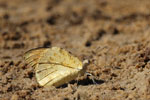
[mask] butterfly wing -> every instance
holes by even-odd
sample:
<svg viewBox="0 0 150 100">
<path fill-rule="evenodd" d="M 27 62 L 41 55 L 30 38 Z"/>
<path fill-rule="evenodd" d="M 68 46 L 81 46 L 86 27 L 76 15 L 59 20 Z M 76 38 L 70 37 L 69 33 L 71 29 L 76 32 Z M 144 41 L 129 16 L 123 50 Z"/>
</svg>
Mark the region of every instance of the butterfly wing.
<svg viewBox="0 0 150 100">
<path fill-rule="evenodd" d="M 77 58 L 72 55 L 63 49 L 57 47 L 54 47 L 50 48 L 43 48 L 35 49 L 31 50 L 26 53 L 25 53 L 24 57 L 26 61 L 29 65 L 30 66 L 34 66 L 36 71 L 36 76 L 38 83 L 42 86 L 52 86 L 50 85 L 58 86 L 63 84 L 73 79 L 79 74 L 80 70 L 82 70 L 82 62 Z"/>
<path fill-rule="evenodd" d="M 77 77 L 80 72 L 79 70 L 75 69 L 60 65 L 52 64 L 39 64 L 39 66 L 36 71 L 36 76 L 38 83 L 42 86 L 56 86 L 56 87 L 61 85 L 72 80 Z"/>
<path fill-rule="evenodd" d="M 24 58 L 26 62 L 30 67 L 34 67 L 37 66 L 37 65 L 42 57 L 43 57 L 44 53 L 49 49 L 47 48 L 41 48 L 37 49 L 33 49 L 26 52 L 23 57 L 24 57 Z"/>
<path fill-rule="evenodd" d="M 54 47 L 50 48 L 44 48 L 34 49 L 29 51 L 25 53 L 24 57 L 27 63 L 31 66 L 33 66 L 37 64 L 38 63 L 48 63 L 59 64 L 73 68 L 77 69 L 81 69 L 83 68 L 82 66 L 82 62 L 76 57 L 75 57 L 69 53 L 65 50 L 57 47 Z"/>
</svg>

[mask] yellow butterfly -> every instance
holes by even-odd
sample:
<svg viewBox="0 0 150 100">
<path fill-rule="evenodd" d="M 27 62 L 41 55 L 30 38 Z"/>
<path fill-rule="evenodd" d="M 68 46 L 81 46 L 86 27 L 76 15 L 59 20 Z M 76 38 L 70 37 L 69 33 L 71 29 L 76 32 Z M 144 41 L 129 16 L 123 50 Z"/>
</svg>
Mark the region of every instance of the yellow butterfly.
<svg viewBox="0 0 150 100">
<path fill-rule="evenodd" d="M 55 86 L 57 87 L 74 79 L 80 75 L 84 74 L 86 67 L 84 67 L 88 62 L 89 61 L 85 60 L 85 64 L 80 61 L 77 57 L 75 57 L 65 50 L 61 48 L 57 47 L 54 47 L 50 48 L 42 48 L 34 49 L 27 51 L 24 55 L 25 60 L 29 66 L 31 66 L 35 68 L 35 74 L 37 81 L 38 82 L 40 86 Z"/>
</svg>

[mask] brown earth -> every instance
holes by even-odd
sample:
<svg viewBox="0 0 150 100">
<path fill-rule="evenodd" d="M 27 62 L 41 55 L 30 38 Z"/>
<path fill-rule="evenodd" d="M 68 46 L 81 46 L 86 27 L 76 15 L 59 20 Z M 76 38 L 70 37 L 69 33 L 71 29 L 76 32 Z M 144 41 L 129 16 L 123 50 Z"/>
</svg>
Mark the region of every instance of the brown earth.
<svg viewBox="0 0 150 100">
<path fill-rule="evenodd" d="M 0 0 L 0 100 L 72 100 L 150 100 L 150 0 Z M 82 60 L 87 59 L 91 60 L 86 71 L 94 75 L 97 84 L 94 84 L 91 80 L 91 76 L 84 75 L 79 78 L 77 84 L 77 79 L 65 85 L 58 88 L 52 87 L 46 88 L 40 87 L 36 81 L 34 73 L 34 69 L 26 65 L 22 57 L 23 53 L 30 49 L 40 47 L 50 47 L 55 46 L 62 47 L 71 52 Z"/>
</svg>

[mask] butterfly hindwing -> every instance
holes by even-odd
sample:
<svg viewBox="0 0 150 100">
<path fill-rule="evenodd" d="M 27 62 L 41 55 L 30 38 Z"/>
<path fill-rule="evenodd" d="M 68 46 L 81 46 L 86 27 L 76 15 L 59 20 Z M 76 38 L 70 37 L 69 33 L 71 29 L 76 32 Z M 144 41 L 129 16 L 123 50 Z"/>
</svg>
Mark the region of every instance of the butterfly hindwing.
<svg viewBox="0 0 150 100">
<path fill-rule="evenodd" d="M 47 86 L 51 85 L 58 86 L 63 84 L 75 78 L 71 76 L 77 76 L 79 71 L 76 69 L 66 67 L 61 65 L 48 64 L 44 65 L 44 64 L 42 65 L 38 65 L 41 66 L 45 67 L 48 69 L 46 70 L 41 69 L 41 72 L 39 69 L 36 73 L 36 76 L 37 80 L 41 86 Z M 49 65 L 49 69 L 48 67 Z"/>
</svg>

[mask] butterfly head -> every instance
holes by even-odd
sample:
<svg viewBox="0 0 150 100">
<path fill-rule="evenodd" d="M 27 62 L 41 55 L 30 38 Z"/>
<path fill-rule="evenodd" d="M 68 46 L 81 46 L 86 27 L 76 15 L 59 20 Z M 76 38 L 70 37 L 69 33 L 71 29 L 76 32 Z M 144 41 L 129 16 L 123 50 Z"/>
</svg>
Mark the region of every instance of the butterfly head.
<svg viewBox="0 0 150 100">
<path fill-rule="evenodd" d="M 87 70 L 86 69 L 88 64 L 90 63 L 89 60 L 87 60 L 87 59 L 83 61 L 83 69 Z"/>
</svg>

